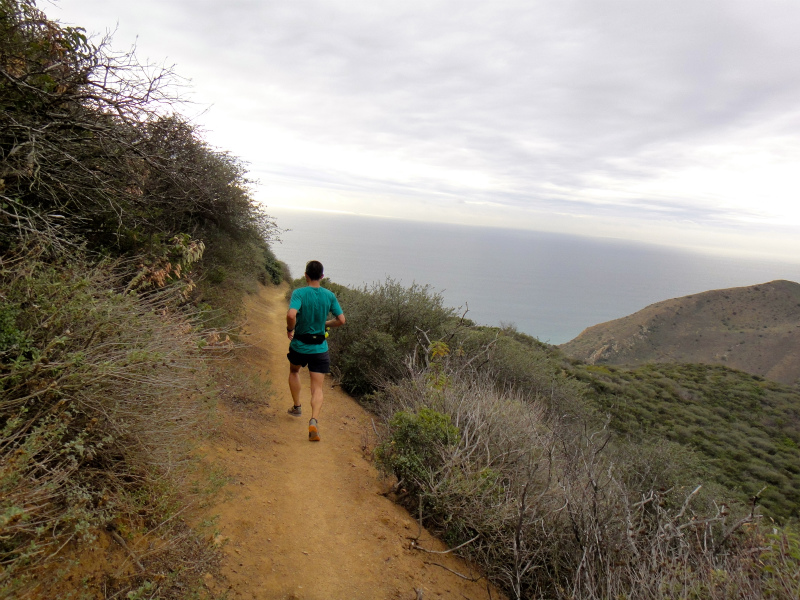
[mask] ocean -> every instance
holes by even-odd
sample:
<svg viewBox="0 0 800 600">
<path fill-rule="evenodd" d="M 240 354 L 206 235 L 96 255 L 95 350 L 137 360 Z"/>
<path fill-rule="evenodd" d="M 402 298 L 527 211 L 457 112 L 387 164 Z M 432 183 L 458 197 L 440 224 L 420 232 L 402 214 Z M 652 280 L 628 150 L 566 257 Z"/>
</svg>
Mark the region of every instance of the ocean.
<svg viewBox="0 0 800 600">
<path fill-rule="evenodd" d="M 316 259 L 323 263 L 327 278 L 350 287 L 360 287 L 392 278 L 408 286 L 412 283 L 427 284 L 442 295 L 447 306 L 467 311 L 467 317 L 482 325 L 514 325 L 518 330 L 555 345 L 570 341 L 589 326 L 626 316 L 655 302 L 714 289 L 752 285 L 779 279 L 800 281 L 800 264 L 708 255 L 634 242 L 542 232 L 420 222 L 280 209 L 267 209 L 283 230 L 280 241 L 272 246 L 277 257 L 289 265 L 293 278 L 302 275 L 306 261 Z"/>
</svg>

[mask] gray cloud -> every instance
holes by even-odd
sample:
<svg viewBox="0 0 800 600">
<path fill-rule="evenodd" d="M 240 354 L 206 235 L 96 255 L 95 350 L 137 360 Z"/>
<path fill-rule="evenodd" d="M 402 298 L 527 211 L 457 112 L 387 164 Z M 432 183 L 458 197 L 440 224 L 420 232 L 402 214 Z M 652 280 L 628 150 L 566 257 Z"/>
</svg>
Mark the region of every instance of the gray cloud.
<svg viewBox="0 0 800 600">
<path fill-rule="evenodd" d="M 302 141 L 415 161 L 435 167 L 479 171 L 505 183 L 503 189 L 478 191 L 449 182 L 376 178 L 369 173 L 321 171 L 300 164 L 258 164 L 258 157 L 247 157 L 259 171 L 294 180 L 346 189 L 419 192 L 422 187 L 449 195 L 549 210 L 608 213 L 615 203 L 589 202 L 579 194 L 597 176 L 636 184 L 691 165 L 697 147 L 740 143 L 743 131 L 754 148 L 764 139 L 798 137 L 800 120 L 787 118 L 800 106 L 800 4 L 786 0 L 675 0 L 668 2 L 565 0 L 546 2 L 465 0 L 413 1 L 391 3 L 347 0 L 142 0 L 136 3 L 89 0 L 61 0 L 62 16 L 115 11 L 122 25 L 140 32 L 140 47 L 152 55 L 154 48 L 168 48 L 168 56 L 191 69 L 195 82 L 207 79 L 232 96 L 253 98 L 246 118 L 280 127 Z M 665 215 L 716 224 L 726 220 L 722 209 L 702 198 L 638 197 L 634 192 L 616 201 L 633 215 L 660 220 Z M 773 123 L 783 117 L 781 130 Z"/>
</svg>

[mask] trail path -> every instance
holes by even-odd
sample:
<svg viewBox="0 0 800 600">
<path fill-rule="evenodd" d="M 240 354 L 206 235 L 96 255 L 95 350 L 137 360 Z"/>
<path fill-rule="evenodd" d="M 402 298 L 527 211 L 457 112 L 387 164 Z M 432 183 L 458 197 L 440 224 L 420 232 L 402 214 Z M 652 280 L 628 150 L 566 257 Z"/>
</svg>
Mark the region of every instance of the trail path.
<svg viewBox="0 0 800 600">
<path fill-rule="evenodd" d="M 320 420 L 321 443 L 307 441 L 307 415 L 296 419 L 285 413 L 292 400 L 288 390 L 285 329 L 286 287 L 261 288 L 259 295 L 246 299 L 247 328 L 252 346 L 239 353 L 240 368 L 272 381 L 270 399 L 260 406 L 223 403 L 221 428 L 207 449 L 210 460 L 224 466 L 232 481 L 226 487 L 225 501 L 213 508 L 221 538 L 225 540 L 221 578 L 207 577 L 207 585 L 217 595 L 227 590 L 227 599 L 356 600 L 466 598 L 473 600 L 503 598 L 495 589 L 488 590 L 485 578 L 474 584 L 456 576 L 434 562 L 465 575 L 477 575 L 474 568 L 448 554 L 430 554 L 410 549 L 410 539 L 419 533 L 415 519 L 380 493 L 388 488 L 363 452 L 364 434 L 370 427 L 369 417 L 359 405 L 326 378 L 325 399 Z M 429 549 L 444 550 L 444 546 L 423 531 L 420 544 Z M 303 370 L 303 409 L 310 412 L 307 370 Z"/>
</svg>

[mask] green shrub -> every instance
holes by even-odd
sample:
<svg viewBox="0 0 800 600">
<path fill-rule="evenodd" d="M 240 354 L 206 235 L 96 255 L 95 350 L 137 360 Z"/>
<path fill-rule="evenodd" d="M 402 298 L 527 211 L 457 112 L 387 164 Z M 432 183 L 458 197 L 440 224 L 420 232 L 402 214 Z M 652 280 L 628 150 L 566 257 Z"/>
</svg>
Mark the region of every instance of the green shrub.
<svg viewBox="0 0 800 600">
<path fill-rule="evenodd" d="M 214 285 L 218 285 L 224 282 L 226 278 L 226 272 L 223 266 L 217 266 L 208 270 L 207 276 L 209 283 Z"/>
<path fill-rule="evenodd" d="M 287 265 L 281 261 L 279 261 L 270 248 L 265 248 L 264 253 L 265 258 L 264 265 L 266 279 L 273 284 L 277 285 L 284 281 L 291 281 L 291 276 Z M 266 281 L 261 282 L 266 285 Z"/>
<path fill-rule="evenodd" d="M 408 370 L 407 362 L 422 360 L 429 340 L 439 339 L 457 323 L 454 310 L 444 307 L 442 297 L 429 287 L 413 284 L 407 288 L 394 280 L 388 278 L 386 282 L 353 290 L 325 281 L 324 285 L 330 287 L 337 295 L 347 318 L 347 325 L 334 331 L 328 340 L 333 364 L 344 388 L 350 393 L 362 397 L 373 392 L 386 383 L 400 380 Z"/>
<path fill-rule="evenodd" d="M 375 449 L 379 464 L 394 474 L 409 487 L 418 488 L 421 482 L 428 478 L 429 473 L 440 466 L 442 459 L 440 451 L 450 445 L 457 444 L 460 438 L 458 429 L 451 424 L 450 417 L 428 408 L 421 408 L 415 413 L 403 411 L 395 413 L 388 424 L 389 438 Z"/>
<path fill-rule="evenodd" d="M 190 122 L 172 111 L 173 73 L 138 67 L 134 56 L 116 56 L 103 44 L 94 47 L 81 29 L 62 26 L 47 20 L 31 0 L 2 0 L 0 15 L 0 85 L 0 156 L 2 160 L 0 249 L 12 248 L 14 241 L 32 232 L 47 237 L 54 246 L 77 244 L 107 256 L 126 256 L 135 270 L 138 261 L 170 272 L 170 257 L 163 252 L 177 236 L 191 234 L 191 239 L 205 244 L 207 260 L 193 265 L 190 280 L 222 265 L 237 287 L 247 280 L 280 281 L 283 269 L 267 246 L 277 226 L 254 199 L 244 166 L 239 159 L 209 146 Z"/>
<path fill-rule="evenodd" d="M 762 547 L 754 569 L 755 573 L 762 578 L 763 598 L 800 598 L 800 534 L 795 530 L 785 528 L 781 530 L 775 530 L 763 536 L 765 543 Z"/>
<path fill-rule="evenodd" d="M 154 551 L 144 563 L 156 577 L 150 596 L 183 597 L 189 572 L 198 578 L 211 552 L 174 517 L 186 489 L 192 443 L 212 404 L 205 356 L 211 351 L 190 302 L 211 301 L 220 319 L 229 320 L 241 304 L 241 292 L 271 266 L 268 242 L 275 225 L 253 200 L 242 162 L 205 144 L 192 124 L 171 110 L 170 72 L 139 67 L 133 55 L 113 55 L 105 45 L 93 46 L 82 30 L 50 22 L 31 0 L 0 0 L 0 271 L 0 564 L 0 597 L 24 597 L 34 585 L 46 591 L 46 575 L 60 576 L 47 565 L 89 542 L 103 529 L 116 527 L 140 534 L 153 530 Z M 106 593 L 120 598 L 143 582 L 139 578 L 116 580 L 108 576 Z M 233 293 L 213 282 L 232 280 Z M 187 548 L 169 553 L 185 539 Z M 199 292 L 193 281 L 203 279 Z"/>
<path fill-rule="evenodd" d="M 2 338 L 0 360 L 0 560 L 5 567 L 0 577 L 0 591 L 22 593 L 33 581 L 40 568 L 59 551 L 67 540 L 90 543 L 101 530 L 118 522 L 137 523 L 148 530 L 169 516 L 177 504 L 176 484 L 189 473 L 191 442 L 210 411 L 210 398 L 205 390 L 206 369 L 201 349 L 202 333 L 194 327 L 187 312 L 179 307 L 183 297 L 180 288 L 167 288 L 142 294 L 128 293 L 113 264 L 89 265 L 75 252 L 59 261 L 42 262 L 41 249 L 27 247 L 0 267 Z M 139 503 L 137 497 L 159 498 L 159 502 Z M 169 536 L 170 526 L 161 532 Z"/>
</svg>

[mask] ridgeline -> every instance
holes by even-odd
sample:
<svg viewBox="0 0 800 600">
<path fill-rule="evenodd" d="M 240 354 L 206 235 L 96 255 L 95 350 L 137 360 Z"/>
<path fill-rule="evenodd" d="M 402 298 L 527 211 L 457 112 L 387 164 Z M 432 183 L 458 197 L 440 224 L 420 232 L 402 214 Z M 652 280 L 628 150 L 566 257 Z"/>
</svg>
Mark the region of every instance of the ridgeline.
<svg viewBox="0 0 800 600">
<path fill-rule="evenodd" d="M 573 340 L 558 347 L 567 355 L 593 364 L 638 366 L 649 363 L 688 363 L 719 364 L 786 384 L 797 384 L 800 380 L 800 284 L 788 281 L 775 281 L 752 286 L 710 291 L 656 303 L 626 317 L 588 328 Z"/>
</svg>

